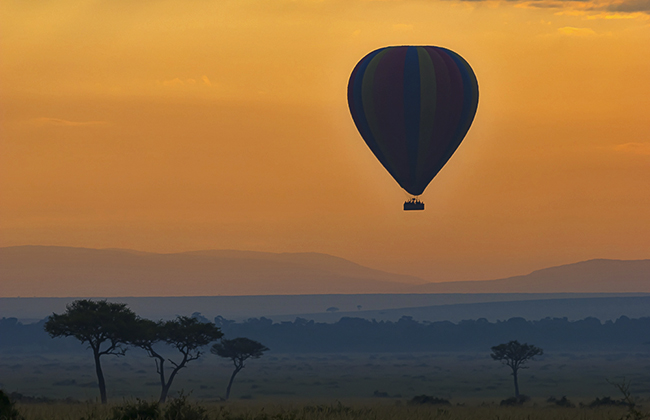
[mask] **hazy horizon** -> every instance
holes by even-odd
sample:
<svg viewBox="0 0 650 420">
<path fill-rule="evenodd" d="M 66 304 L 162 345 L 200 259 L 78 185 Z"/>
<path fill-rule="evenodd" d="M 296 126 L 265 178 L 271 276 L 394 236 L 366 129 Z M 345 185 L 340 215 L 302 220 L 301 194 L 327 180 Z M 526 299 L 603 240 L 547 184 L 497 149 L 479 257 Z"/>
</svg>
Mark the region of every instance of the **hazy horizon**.
<svg viewBox="0 0 650 420">
<path fill-rule="evenodd" d="M 427 282 L 420 278 L 391 273 L 358 264 L 342 258 L 320 253 L 272 253 L 229 250 L 225 251 L 209 250 L 181 253 L 159 254 L 120 249 L 103 249 L 37 246 L 20 246 L 16 247 L 0 247 L 0 297 L 34 296 L 38 297 L 94 296 L 225 296 L 348 294 L 510 293 L 650 293 L 650 260 L 619 260 L 597 259 L 553 267 L 545 267 L 523 275 L 481 281 Z"/>
<path fill-rule="evenodd" d="M 48 247 L 95 250 L 113 250 L 149 254 L 159 254 L 163 255 L 201 253 L 204 252 L 234 253 L 266 254 L 288 255 L 295 254 L 319 254 L 345 260 L 363 267 L 379 270 L 378 268 L 362 264 L 338 255 L 305 250 L 301 251 L 263 251 L 254 249 L 212 248 L 190 249 L 178 251 L 156 251 L 140 249 L 115 247 L 97 248 L 85 246 L 53 245 L 49 244 L 23 244 L 19 245 L 0 246 L 0 249 L 4 248 L 23 247 Z M 521 271 L 503 277 L 495 278 L 481 277 L 455 281 L 460 282 L 488 281 L 521 276 L 557 266 L 540 266 L 527 271 Z M 559 266 L 572 265 L 585 262 L 599 260 L 624 261 L 637 261 L 650 260 L 650 258 L 629 259 L 621 258 L 596 257 L 583 260 L 579 260 L 571 261 L 556 265 Z M 444 279 L 432 281 L 428 281 L 423 278 L 403 272 L 386 270 L 381 270 L 390 274 L 394 274 L 408 276 L 422 281 L 418 284 L 443 283 L 455 282 L 453 280 L 448 280 Z"/>
</svg>

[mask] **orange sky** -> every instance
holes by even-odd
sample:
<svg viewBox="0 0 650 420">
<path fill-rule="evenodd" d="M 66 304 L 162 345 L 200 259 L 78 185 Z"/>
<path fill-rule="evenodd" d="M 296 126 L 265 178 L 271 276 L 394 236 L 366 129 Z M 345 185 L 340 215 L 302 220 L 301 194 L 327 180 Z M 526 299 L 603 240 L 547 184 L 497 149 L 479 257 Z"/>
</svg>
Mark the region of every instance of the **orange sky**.
<svg viewBox="0 0 650 420">
<path fill-rule="evenodd" d="M 539 268 L 593 258 L 650 259 L 650 3 L 646 0 L 594 0 L 584 1 L 330 0 L 38 1 L 3 0 L 0 4 L 0 246 L 32 244 L 127 248 L 163 252 L 204 249 L 237 249 L 281 252 L 312 251 L 334 254 L 368 266 L 432 280 L 485 279 L 520 274 Z M 480 84 L 479 109 L 472 128 L 460 148 L 424 193 L 425 212 L 402 212 L 401 205 L 406 196 L 366 147 L 349 116 L 345 94 L 349 74 L 358 60 L 375 48 L 403 44 L 438 45 L 457 51 L 472 65 Z"/>
</svg>

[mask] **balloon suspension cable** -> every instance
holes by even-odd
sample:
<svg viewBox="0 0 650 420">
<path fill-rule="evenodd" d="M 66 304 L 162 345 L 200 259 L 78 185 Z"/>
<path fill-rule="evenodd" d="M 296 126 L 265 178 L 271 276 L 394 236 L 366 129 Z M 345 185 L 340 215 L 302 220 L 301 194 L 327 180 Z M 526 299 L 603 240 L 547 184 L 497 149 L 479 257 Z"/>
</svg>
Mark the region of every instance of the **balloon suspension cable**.
<svg viewBox="0 0 650 420">
<path fill-rule="evenodd" d="M 419 200 L 419 196 L 414 196 L 409 194 L 408 196 L 411 197 L 406 201 L 404 203 L 404 211 L 420 210 L 424 210 L 424 204 L 423 202 Z"/>
</svg>

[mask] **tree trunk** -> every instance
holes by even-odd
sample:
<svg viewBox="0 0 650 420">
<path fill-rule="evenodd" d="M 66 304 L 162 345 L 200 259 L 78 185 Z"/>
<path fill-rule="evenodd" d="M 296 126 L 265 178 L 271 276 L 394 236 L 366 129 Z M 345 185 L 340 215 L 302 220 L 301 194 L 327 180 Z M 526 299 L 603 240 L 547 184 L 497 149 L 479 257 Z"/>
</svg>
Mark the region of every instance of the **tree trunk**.
<svg viewBox="0 0 650 420">
<path fill-rule="evenodd" d="M 174 379 L 177 373 L 184 365 L 182 364 L 177 367 L 173 369 L 166 384 L 165 385 L 163 381 L 163 385 L 159 402 L 161 403 L 165 403 L 168 395 L 169 390 Z"/>
<path fill-rule="evenodd" d="M 228 400 L 229 398 L 232 384 L 236 375 L 241 369 L 242 368 L 235 368 L 230 378 L 226 393 L 225 399 Z"/>
<path fill-rule="evenodd" d="M 106 391 L 105 381 L 103 373 L 100 362 L 100 356 L 97 350 L 93 349 L 96 371 L 100 393 L 101 403 L 103 404 L 107 404 L 107 400 Z"/>
<path fill-rule="evenodd" d="M 518 399 L 520 395 L 519 392 L 518 380 L 517 371 L 516 369 L 513 369 L 514 384 L 515 390 L 515 397 Z"/>
<path fill-rule="evenodd" d="M 161 404 L 166 402 L 166 399 L 168 395 L 169 390 L 171 386 L 171 381 L 167 384 L 162 386 L 162 389 L 159 401 Z"/>
<path fill-rule="evenodd" d="M 168 393 L 170 386 L 165 383 L 165 379 L 164 364 L 165 359 L 159 356 L 155 356 L 159 361 L 157 361 L 157 368 L 160 378 L 161 390 L 161 394 L 159 399 L 159 403 L 165 403 Z"/>
</svg>

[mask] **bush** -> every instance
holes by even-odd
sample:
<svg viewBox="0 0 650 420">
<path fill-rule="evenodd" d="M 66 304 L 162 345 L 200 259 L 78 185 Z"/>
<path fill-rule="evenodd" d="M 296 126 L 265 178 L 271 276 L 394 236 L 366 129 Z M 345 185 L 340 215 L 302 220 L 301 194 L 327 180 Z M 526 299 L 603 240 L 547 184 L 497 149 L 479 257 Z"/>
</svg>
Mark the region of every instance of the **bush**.
<svg viewBox="0 0 650 420">
<path fill-rule="evenodd" d="M 336 405 L 324 405 L 306 406 L 301 409 L 304 414 L 318 414 L 318 417 L 325 417 L 334 415 L 338 416 L 345 415 L 349 416 L 352 415 L 361 415 L 359 414 L 366 411 L 364 410 L 356 410 L 350 407 L 343 405 L 339 400 Z M 308 415 L 303 417 L 309 417 Z"/>
<path fill-rule="evenodd" d="M 67 397 L 64 399 L 54 399 L 41 396 L 37 397 L 24 395 L 20 393 L 16 392 L 12 392 L 8 398 L 14 402 L 19 402 L 24 404 L 41 403 L 56 403 L 75 404 L 79 404 L 80 401 L 71 397 Z"/>
<path fill-rule="evenodd" d="M 22 420 L 23 418 L 15 407 L 14 403 L 9 397 L 6 393 L 0 390 L 0 420 Z"/>
<path fill-rule="evenodd" d="M 442 405 L 451 405 L 450 401 L 446 399 L 430 396 L 424 395 L 415 396 L 410 402 L 412 404 L 421 404 Z"/>
<path fill-rule="evenodd" d="M 607 406 L 627 406 L 628 404 L 624 399 L 616 400 L 608 396 L 606 396 L 602 398 L 597 398 L 589 404 L 587 405 L 592 408 L 594 407 Z"/>
<path fill-rule="evenodd" d="M 135 403 L 127 402 L 120 406 L 116 406 L 112 408 L 112 415 L 109 420 L 158 420 L 160 417 L 160 408 L 158 402 L 149 402 L 137 399 Z"/>
<path fill-rule="evenodd" d="M 530 400 L 530 397 L 529 397 L 525 395 L 521 395 L 518 397 L 511 397 L 501 401 L 500 404 L 502 406 L 516 406 L 521 405 Z"/>
<path fill-rule="evenodd" d="M 552 403 L 558 406 L 563 407 L 571 408 L 575 407 L 575 404 L 574 404 L 564 396 L 561 397 L 563 398 L 558 399 L 553 396 L 551 396 L 551 397 L 547 399 L 547 403 Z"/>
<path fill-rule="evenodd" d="M 167 405 L 164 415 L 164 420 L 208 420 L 206 409 L 200 406 L 189 403 L 187 399 L 188 397 L 182 393 L 178 397 L 171 400 Z"/>
</svg>

